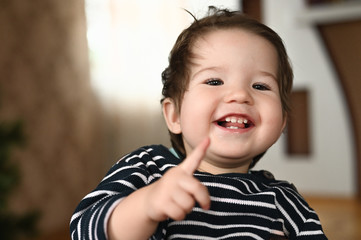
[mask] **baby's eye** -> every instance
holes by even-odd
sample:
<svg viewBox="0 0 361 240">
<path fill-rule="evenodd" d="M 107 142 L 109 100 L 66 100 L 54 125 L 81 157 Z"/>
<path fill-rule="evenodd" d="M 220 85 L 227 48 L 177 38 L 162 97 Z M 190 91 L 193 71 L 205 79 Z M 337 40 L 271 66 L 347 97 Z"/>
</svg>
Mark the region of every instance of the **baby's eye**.
<svg viewBox="0 0 361 240">
<path fill-rule="evenodd" d="M 223 85 L 224 83 L 222 80 L 218 79 L 208 79 L 205 83 L 208 85 L 216 86 L 219 85 Z"/>
<path fill-rule="evenodd" d="M 270 90 L 270 88 L 267 84 L 261 83 L 254 83 L 252 87 L 257 90 L 264 91 Z"/>
</svg>

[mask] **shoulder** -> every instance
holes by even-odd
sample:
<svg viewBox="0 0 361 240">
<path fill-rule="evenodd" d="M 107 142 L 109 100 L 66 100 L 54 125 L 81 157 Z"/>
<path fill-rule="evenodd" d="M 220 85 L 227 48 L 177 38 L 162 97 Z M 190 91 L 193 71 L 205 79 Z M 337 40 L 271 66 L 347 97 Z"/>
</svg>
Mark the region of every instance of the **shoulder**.
<svg viewBox="0 0 361 240">
<path fill-rule="evenodd" d="M 177 163 L 176 158 L 169 150 L 168 148 L 162 145 L 151 145 L 147 146 L 144 146 L 137 149 L 123 156 L 118 160 L 116 164 L 123 163 L 121 162 L 129 163 L 143 161 L 155 161 L 163 159 L 168 159 L 166 160 L 175 163 Z"/>
<path fill-rule="evenodd" d="M 310 217 L 317 220 L 317 215 L 300 193 L 299 193 L 294 184 L 284 180 L 278 180 L 274 177 L 272 173 L 263 170 L 261 171 L 252 171 L 252 175 L 253 174 L 257 175 L 259 179 L 263 179 L 263 186 L 265 186 L 265 191 L 270 191 L 274 193 L 275 198 L 276 202 L 276 206 L 283 214 L 287 213 L 286 215 L 290 216 L 288 221 L 292 222 L 296 222 L 300 225 L 302 224 Z"/>
<path fill-rule="evenodd" d="M 249 172 L 255 176 L 256 176 L 256 178 L 264 184 L 270 187 L 274 186 L 275 187 L 287 188 L 291 189 L 296 192 L 298 192 L 298 191 L 294 184 L 289 182 L 285 180 L 280 180 L 276 179 L 274 175 L 270 172 L 266 170 L 253 170 Z"/>
<path fill-rule="evenodd" d="M 127 179 L 138 178 L 135 176 L 141 177 L 144 182 L 149 182 L 159 178 L 163 176 L 166 171 L 180 163 L 176 162 L 179 161 L 168 149 L 168 148 L 162 145 L 150 145 L 141 147 L 122 157 L 110 168 L 105 177 L 102 181 L 102 183 Z"/>
<path fill-rule="evenodd" d="M 162 145 L 150 145 L 141 147 L 122 157 L 113 165 L 113 169 L 117 169 L 126 167 L 127 168 L 135 168 L 142 169 L 148 172 L 159 171 L 164 171 L 179 164 L 180 160 L 171 153 L 168 148 Z"/>
</svg>

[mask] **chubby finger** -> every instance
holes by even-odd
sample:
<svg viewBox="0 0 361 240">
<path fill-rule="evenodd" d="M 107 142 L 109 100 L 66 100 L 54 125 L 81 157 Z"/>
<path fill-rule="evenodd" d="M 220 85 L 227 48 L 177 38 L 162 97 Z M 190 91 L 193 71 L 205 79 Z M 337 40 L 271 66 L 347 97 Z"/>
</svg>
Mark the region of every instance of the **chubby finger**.
<svg viewBox="0 0 361 240">
<path fill-rule="evenodd" d="M 193 174 L 198 168 L 202 160 L 206 153 L 207 149 L 208 148 L 210 144 L 210 140 L 208 136 L 207 138 L 202 141 L 192 152 L 179 166 L 184 170 L 190 175 L 194 175 Z"/>
<path fill-rule="evenodd" d="M 200 181 L 195 178 L 188 178 L 187 180 L 185 179 L 179 183 L 182 188 L 186 192 L 191 195 L 194 200 L 199 203 L 200 206 L 204 209 L 209 209 L 210 205 L 211 202 L 209 193 L 207 187 L 203 185 Z M 194 202 L 187 202 L 183 204 L 192 204 L 194 207 Z M 184 200 L 186 199 L 182 199 L 182 201 Z"/>
<path fill-rule="evenodd" d="M 190 212 L 193 208 L 195 204 L 196 201 L 192 194 L 187 193 L 189 192 L 183 191 L 177 191 L 172 194 L 172 198 L 173 202 L 177 204 L 186 214 Z"/>
</svg>

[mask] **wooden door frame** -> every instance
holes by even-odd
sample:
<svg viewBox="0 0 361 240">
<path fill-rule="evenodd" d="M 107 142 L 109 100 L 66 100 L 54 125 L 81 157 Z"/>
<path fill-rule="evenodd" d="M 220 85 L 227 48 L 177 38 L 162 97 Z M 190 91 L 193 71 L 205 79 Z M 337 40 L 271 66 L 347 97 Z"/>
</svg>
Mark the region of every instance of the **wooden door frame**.
<svg viewBox="0 0 361 240">
<path fill-rule="evenodd" d="M 357 93 L 357 89 L 361 89 L 361 79 L 359 74 L 360 70 L 357 71 L 357 67 L 355 64 L 355 58 L 357 63 L 361 63 L 361 47 L 358 48 L 360 51 L 348 48 L 354 48 L 357 41 L 353 42 L 355 37 L 361 35 L 361 19 L 355 19 L 357 20 L 352 20 L 340 22 L 326 23 L 316 26 L 324 43 L 326 49 L 333 64 L 348 107 L 349 115 L 351 119 L 353 139 L 354 144 L 353 148 L 355 152 L 356 180 L 355 178 L 356 190 L 356 194 L 359 200 L 361 200 L 361 122 L 361 112 L 358 104 L 361 102 L 361 93 Z M 352 28 L 352 33 L 353 37 L 348 39 L 341 34 L 336 34 L 337 28 L 339 32 L 347 27 Z M 335 44 L 336 40 L 330 38 L 335 38 L 339 38 L 337 44 Z M 336 50 L 336 48 L 344 48 L 344 50 L 340 49 Z"/>
</svg>

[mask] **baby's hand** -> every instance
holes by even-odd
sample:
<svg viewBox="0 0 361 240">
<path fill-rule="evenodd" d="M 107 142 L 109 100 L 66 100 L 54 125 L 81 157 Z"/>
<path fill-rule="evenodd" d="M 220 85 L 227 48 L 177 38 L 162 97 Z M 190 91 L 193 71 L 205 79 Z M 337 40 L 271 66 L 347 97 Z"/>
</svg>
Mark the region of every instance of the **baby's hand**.
<svg viewBox="0 0 361 240">
<path fill-rule="evenodd" d="M 210 143 L 209 137 L 197 146 L 189 156 L 178 166 L 169 170 L 160 180 L 149 186 L 150 188 L 148 193 L 147 206 L 148 217 L 152 220 L 159 222 L 171 218 L 175 220 L 182 220 L 193 208 L 196 202 L 204 209 L 209 209 L 210 205 L 210 197 L 207 189 L 200 181 L 193 177 L 193 173 L 197 170 L 203 158 Z"/>
</svg>

